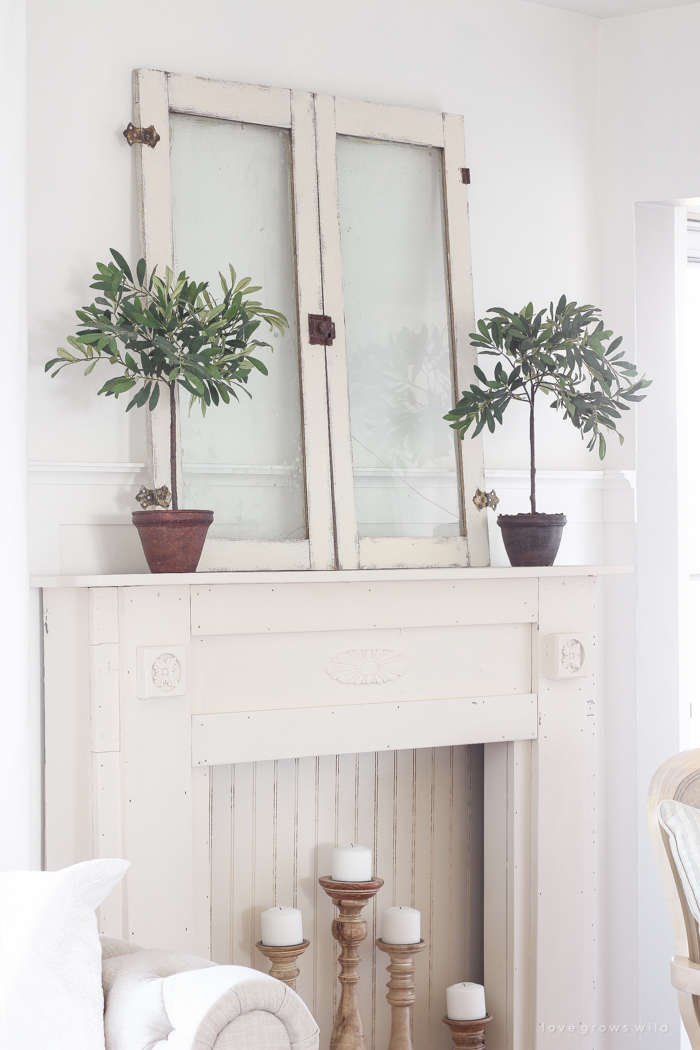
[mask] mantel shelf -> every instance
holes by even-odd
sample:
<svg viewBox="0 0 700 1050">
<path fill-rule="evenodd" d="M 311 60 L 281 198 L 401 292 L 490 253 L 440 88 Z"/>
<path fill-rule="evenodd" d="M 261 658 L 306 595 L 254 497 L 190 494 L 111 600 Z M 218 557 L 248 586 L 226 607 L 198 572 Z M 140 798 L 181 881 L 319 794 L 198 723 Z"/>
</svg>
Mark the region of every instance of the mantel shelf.
<svg viewBox="0 0 700 1050">
<path fill-rule="evenodd" d="M 633 573 L 634 567 L 630 565 L 556 565 L 545 567 L 484 567 L 462 568 L 359 570 L 343 571 L 284 571 L 218 572 L 170 574 L 76 575 L 32 576 L 29 585 L 38 588 L 74 588 L 238 584 L 277 583 L 353 583 L 379 581 L 510 579 L 616 575 Z"/>
</svg>

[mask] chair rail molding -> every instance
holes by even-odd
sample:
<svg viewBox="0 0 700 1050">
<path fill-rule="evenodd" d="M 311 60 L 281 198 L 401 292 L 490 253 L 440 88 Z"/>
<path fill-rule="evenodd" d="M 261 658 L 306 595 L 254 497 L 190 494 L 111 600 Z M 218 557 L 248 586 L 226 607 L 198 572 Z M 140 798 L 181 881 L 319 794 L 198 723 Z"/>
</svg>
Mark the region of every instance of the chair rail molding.
<svg viewBox="0 0 700 1050">
<path fill-rule="evenodd" d="M 335 834 L 362 835 L 367 812 L 376 853 L 393 846 L 394 864 L 429 861 L 432 878 L 456 878 L 452 891 L 430 890 L 432 939 L 451 936 L 447 908 L 455 893 L 468 899 L 472 877 L 445 838 L 457 817 L 443 825 L 429 817 L 434 805 L 445 820 L 462 797 L 455 748 L 484 744 L 484 972 L 494 1045 L 563 1050 L 581 1046 L 575 1035 L 548 1028 L 595 1015 L 595 650 L 596 576 L 632 570 L 611 566 L 556 566 L 547 568 L 509 568 L 221 573 L 34 578 L 44 591 L 46 863 L 52 869 L 94 856 L 126 856 L 132 865 L 123 885 L 100 909 L 100 932 L 208 956 L 223 923 L 251 925 L 245 939 L 254 966 L 260 909 L 275 902 L 278 874 L 268 890 L 255 889 L 262 872 L 290 871 L 298 900 L 314 947 L 305 960 L 315 976 L 300 977 L 302 992 L 321 1018 L 332 1016 L 332 990 L 319 992 L 332 968 L 323 895 L 304 896 L 323 871 L 302 819 L 335 820 Z M 403 832 L 385 806 L 382 783 L 399 798 L 396 768 L 412 750 L 415 806 L 426 806 L 428 849 L 395 845 Z M 417 1014 L 417 1025 L 439 1025 L 447 970 L 434 969 L 444 949 L 436 947 L 430 973 L 433 1020 Z M 568 646 L 564 676 L 545 677 L 551 637 Z M 233 839 L 248 827 L 260 860 L 233 853 Z M 272 824 L 259 823 L 263 796 L 274 803 Z M 335 769 L 336 795 L 321 788 L 326 767 Z M 473 950 L 473 938 L 458 945 L 457 961 Z M 570 946 L 566 969 L 559 962 L 562 939 Z M 394 781 L 380 772 L 394 753 Z M 267 761 L 257 800 L 254 779 Z M 341 831 L 342 809 L 350 823 Z"/>
</svg>

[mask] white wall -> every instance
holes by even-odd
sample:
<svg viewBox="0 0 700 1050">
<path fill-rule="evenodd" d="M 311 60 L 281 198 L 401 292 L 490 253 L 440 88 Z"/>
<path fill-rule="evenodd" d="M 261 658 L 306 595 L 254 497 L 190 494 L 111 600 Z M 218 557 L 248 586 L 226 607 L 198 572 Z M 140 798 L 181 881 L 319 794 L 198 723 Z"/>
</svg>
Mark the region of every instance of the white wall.
<svg viewBox="0 0 700 1050">
<path fill-rule="evenodd" d="M 637 536 L 621 531 L 612 539 L 623 558 L 638 555 L 639 607 L 630 584 L 606 584 L 606 667 L 603 753 L 605 758 L 604 817 L 601 829 L 602 887 L 604 895 L 602 1014 L 640 1015 L 640 1021 L 671 1022 L 668 1035 L 646 1031 L 639 1045 L 657 1048 L 678 1045 L 677 1009 L 668 978 L 668 959 L 672 953 L 671 931 L 645 824 L 644 805 L 650 779 L 658 764 L 680 749 L 681 713 L 688 709 L 678 671 L 679 569 L 683 539 L 678 519 L 676 380 L 674 361 L 680 343 L 672 270 L 682 266 L 683 213 L 671 203 L 700 195 L 700 113 L 697 106 L 700 3 L 601 22 L 600 87 L 601 106 L 600 145 L 602 304 L 611 325 L 623 332 L 637 331 L 639 363 L 655 381 L 637 417 L 639 451 Z M 637 209 L 635 261 L 635 203 L 665 202 L 665 206 Z M 638 639 L 638 676 L 631 668 L 636 635 Z M 623 1045 L 619 1036 L 609 1037 L 609 1046 Z"/>
<path fill-rule="evenodd" d="M 38 867 L 40 860 L 30 830 L 37 825 L 36 801 L 37 711 L 29 703 L 29 595 L 27 586 L 26 411 L 27 387 L 26 369 L 27 339 L 25 319 L 25 270 L 26 172 L 24 151 L 26 128 L 24 4 L 20 1 L 4 3 L 0 9 L 0 85 L 4 101 L 4 141 L 0 156 L 0 228 L 3 237 L 0 252 L 0 311 L 3 317 L 2 365 L 6 386 L 0 421 L 0 439 L 4 456 L 4 493 L 2 521 L 0 527 L 3 602 L 0 612 L 0 659 L 4 673 L 0 715 L 0 870 Z"/>
<path fill-rule="evenodd" d="M 222 78 L 286 86 L 465 114 L 469 164 L 476 306 L 480 314 L 493 305 L 519 306 L 531 299 L 542 304 L 561 294 L 596 301 L 599 297 L 596 213 L 597 22 L 590 18 L 512 0 L 437 0 L 433 3 L 355 0 L 351 3 L 204 0 L 195 9 L 183 0 L 123 0 L 116 9 L 84 0 L 58 5 L 42 0 L 29 0 L 29 228 L 31 394 L 30 459 L 38 463 L 139 464 L 145 460 L 144 417 L 135 411 L 126 416 L 123 403 L 94 396 L 103 379 L 97 369 L 87 380 L 67 370 L 54 381 L 43 375 L 43 363 L 72 329 L 74 308 L 89 301 L 89 278 L 113 245 L 135 259 L 138 251 L 132 153 L 121 133 L 131 117 L 131 70 L 141 65 Z M 32 569 L 36 572 L 145 568 L 136 544 L 125 555 L 117 541 L 128 527 L 138 477 L 133 472 L 124 485 L 111 468 L 65 473 L 41 468 L 31 473 Z M 599 469 L 571 425 L 563 426 L 545 407 L 539 438 L 539 466 L 552 469 Z M 487 440 L 487 464 L 498 469 L 527 466 L 527 423 L 514 406 L 511 428 Z M 84 525 L 110 525 L 98 542 Z"/>
</svg>

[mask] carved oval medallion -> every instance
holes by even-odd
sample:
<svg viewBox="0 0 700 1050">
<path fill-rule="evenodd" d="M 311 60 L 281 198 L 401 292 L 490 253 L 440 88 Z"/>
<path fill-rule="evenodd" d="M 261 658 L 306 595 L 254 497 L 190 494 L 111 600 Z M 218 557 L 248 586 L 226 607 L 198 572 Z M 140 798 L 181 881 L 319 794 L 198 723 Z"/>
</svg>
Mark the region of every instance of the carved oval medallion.
<svg viewBox="0 0 700 1050">
<path fill-rule="evenodd" d="M 339 683 L 357 685 L 374 685 L 393 681 L 406 673 L 408 666 L 406 658 L 397 651 L 385 649 L 356 649 L 339 654 L 328 663 L 326 670 L 331 678 Z"/>
<path fill-rule="evenodd" d="M 170 653 L 163 653 L 154 660 L 151 671 L 152 680 L 156 688 L 164 692 L 170 692 L 176 687 L 180 680 L 181 676 L 181 666 L 179 661 L 176 656 Z"/>
</svg>

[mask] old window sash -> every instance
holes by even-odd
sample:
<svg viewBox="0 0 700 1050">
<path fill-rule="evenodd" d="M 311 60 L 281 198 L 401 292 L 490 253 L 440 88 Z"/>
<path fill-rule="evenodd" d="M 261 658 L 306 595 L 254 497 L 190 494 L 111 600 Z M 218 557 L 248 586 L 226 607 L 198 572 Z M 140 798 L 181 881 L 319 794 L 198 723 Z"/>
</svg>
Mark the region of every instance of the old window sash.
<svg viewBox="0 0 700 1050">
<path fill-rule="evenodd" d="M 474 325 L 468 220 L 467 189 L 460 176 L 465 163 L 463 121 L 459 116 L 364 103 L 284 89 L 272 89 L 139 69 L 134 75 L 135 123 L 146 128 L 153 123 L 167 145 L 170 113 L 185 113 L 239 122 L 290 129 L 300 368 L 308 534 L 307 540 L 208 540 L 199 569 L 297 569 L 456 566 L 489 564 L 486 511 L 478 512 L 470 499 L 477 488 L 484 488 L 481 440 L 467 440 L 459 449 L 461 536 L 444 537 L 359 537 L 355 504 L 345 332 L 337 171 L 337 135 L 434 147 L 442 151 L 447 277 L 455 392 L 471 381 L 474 354 L 468 339 Z M 149 266 L 173 264 L 170 150 L 141 148 L 139 162 L 142 246 Z M 151 485 L 169 484 L 169 414 L 165 403 L 148 420 Z M 309 344 L 307 316 L 311 313 L 331 314 L 336 325 L 335 343 L 327 348 Z M 178 463 L 178 485 L 181 492 L 181 462 Z"/>
<path fill-rule="evenodd" d="M 483 456 L 480 438 L 459 443 L 457 451 L 462 535 L 451 537 L 404 536 L 358 537 L 349 401 L 337 167 L 337 136 L 435 147 L 442 152 L 446 263 L 454 391 L 459 391 L 472 381 L 475 356 L 468 337 L 474 326 L 467 188 L 461 177 L 465 165 L 463 117 L 325 96 L 316 96 L 320 228 L 323 247 L 323 289 L 325 312 L 336 320 L 336 339 L 327 352 L 329 404 L 338 563 L 340 568 L 364 568 L 487 565 L 489 560 L 486 512 L 479 513 L 471 500 L 477 488 L 483 488 Z"/>
<path fill-rule="evenodd" d="M 313 100 L 311 93 L 219 82 L 149 70 L 136 70 L 134 77 L 134 109 L 137 126 L 156 126 L 163 141 L 154 149 L 140 147 L 138 160 L 141 240 L 148 267 L 173 265 L 174 253 L 169 136 L 170 113 L 181 113 L 290 130 L 293 204 L 293 234 L 296 270 L 297 309 L 299 318 L 322 311 L 322 301 L 316 184 Z M 199 570 L 242 569 L 327 569 L 335 566 L 325 371 L 323 347 L 309 346 L 307 327 L 298 323 L 308 539 L 266 540 L 207 539 Z M 169 483 L 169 416 L 166 400 L 162 398 L 154 413 L 148 413 L 149 467 L 153 488 Z M 182 493 L 182 461 L 179 441 L 178 488 Z M 236 406 L 213 411 L 236 411 Z"/>
</svg>

